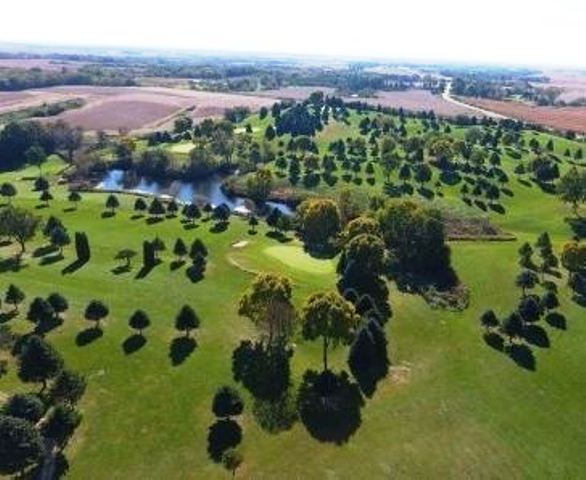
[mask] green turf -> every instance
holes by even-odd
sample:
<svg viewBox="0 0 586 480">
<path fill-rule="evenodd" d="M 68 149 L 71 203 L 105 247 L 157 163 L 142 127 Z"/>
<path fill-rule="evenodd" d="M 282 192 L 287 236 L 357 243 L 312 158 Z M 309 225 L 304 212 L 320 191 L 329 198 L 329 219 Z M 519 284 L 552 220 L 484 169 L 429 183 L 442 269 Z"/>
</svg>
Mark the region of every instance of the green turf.
<svg viewBox="0 0 586 480">
<path fill-rule="evenodd" d="M 206 457 L 206 435 L 213 418 L 209 405 L 216 387 L 231 383 L 231 353 L 241 340 L 255 335 L 251 323 L 237 315 L 238 300 L 253 278 L 251 272 L 275 272 L 291 277 L 297 306 L 312 292 L 335 288 L 334 262 L 310 259 L 296 243 L 282 244 L 271 238 L 263 224 L 253 236 L 244 221 L 234 217 L 225 233 L 211 233 L 208 222 L 199 222 L 197 228 L 186 231 L 177 218 L 149 226 L 144 219 L 132 219 L 132 197 L 121 196 L 122 209 L 112 218 L 102 218 L 105 194 L 86 194 L 77 211 L 68 211 L 65 187 L 56 185 L 56 174 L 65 166 L 54 158 L 42 170 L 52 175 L 54 200 L 49 208 L 34 210 L 40 215 L 58 214 L 70 231 L 87 231 L 92 248 L 92 261 L 73 274 L 63 275 L 60 271 L 73 260 L 73 247 L 65 248 L 65 259 L 46 266 L 30 254 L 45 243 L 40 237 L 30 244 L 20 272 L 7 270 L 5 261 L 13 252 L 14 246 L 0 248 L 0 290 L 13 282 L 25 289 L 28 299 L 60 290 L 72 303 L 63 326 L 48 335 L 71 367 L 88 375 L 88 390 L 80 405 L 85 419 L 66 451 L 70 464 L 70 479 L 228 478 L 225 471 Z M 569 320 L 567 332 L 544 325 L 552 347 L 533 349 L 537 367 L 533 373 L 516 366 L 509 358 L 484 345 L 477 317 L 489 307 L 503 317 L 513 309 L 520 295 L 513 282 L 518 271 L 517 250 L 521 241 L 534 241 L 543 230 L 549 231 L 557 250 L 573 235 L 565 219 L 571 212 L 554 197 L 520 183 L 511 175 L 510 187 L 514 196 L 503 201 L 507 214 L 489 213 L 493 221 L 518 237 L 517 243 L 452 243 L 453 266 L 472 293 L 470 307 L 460 314 L 431 309 L 420 297 L 391 290 L 392 319 L 385 327 L 390 342 L 391 372 L 362 410 L 362 424 L 345 445 L 324 444 L 312 438 L 299 422 L 289 431 L 274 436 L 260 429 L 252 412 L 253 399 L 242 389 L 247 403 L 242 417 L 244 465 L 238 475 L 244 478 L 581 478 L 586 470 L 584 407 L 586 348 L 585 310 L 573 303 L 564 278 L 559 279 L 561 310 Z M 185 275 L 185 269 L 171 270 L 172 253 L 164 252 L 162 263 L 143 279 L 134 278 L 140 268 L 116 276 L 115 252 L 127 247 L 140 251 L 142 241 L 159 235 L 170 249 L 179 235 L 187 242 L 199 236 L 210 249 L 210 261 L 204 280 L 193 285 Z M 171 366 L 168 345 L 177 334 L 173 327 L 174 315 L 185 302 L 193 306 L 202 320 L 197 349 L 181 366 Z M 93 298 L 103 299 L 112 309 L 102 338 L 84 347 L 76 346 L 75 336 L 87 326 L 82 317 L 83 307 Z M 144 308 L 153 319 L 145 348 L 128 356 L 121 345 L 131 333 L 126 321 L 135 308 Z M 292 365 L 295 384 L 307 368 L 319 368 L 321 361 L 320 343 L 304 342 L 297 334 Z M 32 192 L 29 178 L 39 173 L 35 167 L 23 171 L 0 174 L 0 181 L 15 181 L 20 194 L 14 203 L 35 209 L 38 195 Z M 0 391 L 6 393 L 31 389 L 18 381 L 12 364 L 8 375 L 0 379 Z M 335 370 L 345 369 L 346 348 L 337 348 L 330 361 Z M 452 189 L 446 188 L 442 203 L 465 208 Z M 15 331 L 28 332 L 32 327 L 22 316 L 10 322 Z M 507 158 L 503 168 L 511 172 L 514 162 Z M 243 248 L 231 247 L 238 241 L 250 242 Z"/>
</svg>

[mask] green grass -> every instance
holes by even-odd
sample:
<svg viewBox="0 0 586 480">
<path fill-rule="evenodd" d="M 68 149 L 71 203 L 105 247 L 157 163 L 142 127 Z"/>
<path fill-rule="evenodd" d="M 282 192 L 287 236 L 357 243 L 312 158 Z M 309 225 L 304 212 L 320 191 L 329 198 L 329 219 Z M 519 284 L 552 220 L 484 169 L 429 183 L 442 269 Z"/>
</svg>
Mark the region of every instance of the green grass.
<svg viewBox="0 0 586 480">
<path fill-rule="evenodd" d="M 310 274 L 317 275 L 331 274 L 335 271 L 335 267 L 332 261 L 326 261 L 313 258 L 303 251 L 302 246 L 271 246 L 264 249 L 263 253 L 278 260 L 287 266 Z"/>
<path fill-rule="evenodd" d="M 70 300 L 71 308 L 63 325 L 48 335 L 71 367 L 88 375 L 88 390 L 80 405 L 85 419 L 66 452 L 71 465 L 69 478 L 227 478 L 227 472 L 207 459 L 207 429 L 214 419 L 210 409 L 214 389 L 223 384 L 231 384 L 231 353 L 241 340 L 255 335 L 251 323 L 237 315 L 238 300 L 253 278 L 251 271 L 282 273 L 293 280 L 295 304 L 300 305 L 311 292 L 335 288 L 334 261 L 320 261 L 307 256 L 296 241 L 284 245 L 269 237 L 263 224 L 256 235 L 249 235 L 247 223 L 234 217 L 225 233 L 210 233 L 210 223 L 200 222 L 194 230 L 185 230 L 177 218 L 149 226 L 144 219 L 132 219 L 132 197 L 121 196 L 122 209 L 112 218 L 101 218 L 106 195 L 86 193 L 77 211 L 67 211 L 66 187 L 56 185 L 56 174 L 65 166 L 55 157 L 42 170 L 52 177 L 55 200 L 48 209 L 35 210 L 41 216 L 58 215 L 70 231 L 87 231 L 92 248 L 92 261 L 70 276 L 60 271 L 73 260 L 73 247 L 66 247 L 64 260 L 44 266 L 30 254 L 45 242 L 40 237 L 30 244 L 21 271 L 0 271 L 0 291 L 13 282 L 25 290 L 28 300 L 58 290 Z M 511 175 L 510 187 L 515 196 L 505 199 L 506 214 L 488 213 L 495 223 L 518 236 L 518 242 L 451 244 L 454 267 L 471 292 L 470 308 L 460 313 L 432 310 L 420 297 L 391 290 L 392 320 L 386 325 L 392 370 L 363 408 L 361 427 L 344 446 L 319 443 L 298 423 L 289 431 L 274 436 L 261 430 L 252 413 L 253 399 L 245 393 L 246 408 L 240 422 L 244 429 L 242 478 L 580 478 L 586 470 L 583 393 L 586 389 L 586 328 L 584 309 L 573 303 L 564 278 L 558 280 L 561 308 L 568 321 L 568 331 L 558 331 L 544 324 L 552 346 L 546 349 L 533 348 L 537 371 L 526 371 L 484 344 L 477 317 L 489 307 L 502 317 L 510 312 L 520 297 L 513 280 L 518 272 L 517 249 L 522 241 L 534 241 L 539 233 L 548 230 L 558 251 L 573 234 L 565 221 L 570 209 L 537 188 L 524 186 Z M 165 251 L 162 263 L 145 278 L 137 280 L 138 262 L 130 273 L 114 274 L 116 251 L 128 247 L 140 251 L 142 241 L 160 235 L 169 250 L 180 235 L 187 243 L 199 236 L 210 249 L 210 260 L 204 281 L 192 284 L 183 269 L 171 270 L 172 254 Z M 177 334 L 173 329 L 174 316 L 185 302 L 193 306 L 202 320 L 196 351 L 181 366 L 172 366 L 168 356 L 170 343 Z M 111 309 L 102 338 L 82 348 L 75 344 L 76 335 L 88 326 L 81 316 L 86 303 L 93 298 L 103 299 Z M 145 348 L 129 356 L 123 352 L 122 343 L 131 333 L 126 321 L 135 308 L 144 308 L 153 319 Z M 298 335 L 292 365 L 295 384 L 306 369 L 321 367 L 320 343 L 304 342 Z M 30 191 L 36 167 L 0 174 L 0 181 L 14 181 L 20 193 L 14 203 L 35 209 L 38 195 Z M 12 364 L 8 375 L 0 379 L 1 393 L 34 389 L 19 382 Z M 339 347 L 330 359 L 334 370 L 346 369 L 346 348 Z M 445 188 L 444 204 L 466 208 L 450 188 Z M 9 322 L 15 331 L 26 332 L 32 327 L 22 316 Z M 0 263 L 12 255 L 14 246 L 0 247 Z M 244 248 L 231 247 L 237 241 L 249 241 Z M 512 171 L 513 160 L 506 158 L 504 168 Z"/>
</svg>

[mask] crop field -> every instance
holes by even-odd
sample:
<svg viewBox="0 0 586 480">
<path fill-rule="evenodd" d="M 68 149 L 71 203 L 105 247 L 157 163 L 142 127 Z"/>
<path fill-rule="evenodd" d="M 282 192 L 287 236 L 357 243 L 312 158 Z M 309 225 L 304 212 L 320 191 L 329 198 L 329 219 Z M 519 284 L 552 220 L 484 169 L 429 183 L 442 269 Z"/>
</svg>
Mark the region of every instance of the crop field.
<svg viewBox="0 0 586 480">
<path fill-rule="evenodd" d="M 82 98 L 87 103 L 84 107 L 75 111 L 67 111 L 49 120 L 62 119 L 73 126 L 79 126 L 87 130 L 103 130 L 115 132 L 120 129 L 131 130 L 168 127 L 172 122 L 172 117 L 179 112 L 189 109 L 186 113 L 196 120 L 204 118 L 221 116 L 226 109 L 244 105 L 254 111 L 263 106 L 271 106 L 275 99 L 246 95 L 208 92 L 150 87 L 104 87 L 82 86 L 66 86 L 31 90 L 24 92 L 9 92 L 0 94 L 0 113 L 38 105 L 48 102 L 73 98 Z"/>
<path fill-rule="evenodd" d="M 543 125 L 560 130 L 571 130 L 582 133 L 586 133 L 586 107 L 564 107 L 534 106 L 512 101 L 501 101 L 477 98 L 465 98 L 466 102 L 484 109 L 490 110 L 506 116 L 519 119 L 524 121 Z"/>
<path fill-rule="evenodd" d="M 545 74 L 550 78 L 550 82 L 542 84 L 535 84 L 538 86 L 547 88 L 548 87 L 557 87 L 562 89 L 563 92 L 558 99 L 569 102 L 582 98 L 586 98 L 586 73 L 579 74 L 574 72 L 559 72 L 555 71 L 551 72 L 546 71 Z"/>
<path fill-rule="evenodd" d="M 79 62 L 63 61 L 47 59 L 0 59 L 0 68 L 25 69 L 39 69 L 49 71 L 60 71 L 63 69 L 72 70 L 76 70 L 85 64 L 84 62 Z"/>
</svg>

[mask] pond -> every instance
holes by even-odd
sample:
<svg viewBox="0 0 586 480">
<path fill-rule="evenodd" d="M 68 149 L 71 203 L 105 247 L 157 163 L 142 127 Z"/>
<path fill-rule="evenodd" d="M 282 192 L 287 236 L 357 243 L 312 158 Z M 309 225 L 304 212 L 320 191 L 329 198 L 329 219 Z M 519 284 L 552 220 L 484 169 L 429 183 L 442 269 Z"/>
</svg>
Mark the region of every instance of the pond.
<svg viewBox="0 0 586 480">
<path fill-rule="evenodd" d="M 156 196 L 165 195 L 173 197 L 181 203 L 209 203 L 215 206 L 225 203 L 233 210 L 238 207 L 245 207 L 251 205 L 251 201 L 247 198 L 236 196 L 230 196 L 223 192 L 221 185 L 226 176 L 214 175 L 192 182 L 177 180 L 166 182 L 135 175 L 131 172 L 118 169 L 110 169 L 105 174 L 96 188 L 106 190 L 151 194 Z M 282 212 L 289 215 L 293 214 L 293 209 L 284 203 L 267 201 L 266 203 L 269 207 L 278 209 Z"/>
</svg>

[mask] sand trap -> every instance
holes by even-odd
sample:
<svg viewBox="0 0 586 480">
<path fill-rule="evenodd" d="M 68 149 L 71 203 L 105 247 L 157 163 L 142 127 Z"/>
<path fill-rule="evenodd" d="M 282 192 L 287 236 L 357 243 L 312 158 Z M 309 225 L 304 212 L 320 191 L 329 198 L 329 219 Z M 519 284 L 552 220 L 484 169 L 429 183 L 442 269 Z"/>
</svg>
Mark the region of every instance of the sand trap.
<svg viewBox="0 0 586 480">
<path fill-rule="evenodd" d="M 243 248 L 248 245 L 249 242 L 244 240 L 243 241 L 239 241 L 232 244 L 231 246 L 234 248 L 240 249 Z"/>
</svg>

